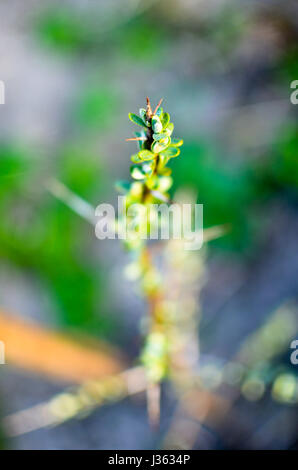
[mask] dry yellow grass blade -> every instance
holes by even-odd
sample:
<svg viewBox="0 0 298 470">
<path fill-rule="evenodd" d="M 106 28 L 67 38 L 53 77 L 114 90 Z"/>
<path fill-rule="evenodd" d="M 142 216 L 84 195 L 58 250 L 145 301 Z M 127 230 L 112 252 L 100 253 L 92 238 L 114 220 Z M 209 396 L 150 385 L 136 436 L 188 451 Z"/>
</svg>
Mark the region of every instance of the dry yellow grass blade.
<svg viewBox="0 0 298 470">
<path fill-rule="evenodd" d="M 125 363 L 117 352 L 112 348 L 104 344 L 100 343 L 95 347 L 91 347 L 79 344 L 66 336 L 51 330 L 47 330 L 34 324 L 29 324 L 18 318 L 0 311 L 0 340 L 4 343 L 5 349 L 5 359 L 7 364 L 19 367 L 23 369 L 29 370 L 35 373 L 44 375 L 56 381 L 62 381 L 68 383 L 82 383 L 92 379 L 96 379 L 122 371 L 125 367 Z"/>
</svg>

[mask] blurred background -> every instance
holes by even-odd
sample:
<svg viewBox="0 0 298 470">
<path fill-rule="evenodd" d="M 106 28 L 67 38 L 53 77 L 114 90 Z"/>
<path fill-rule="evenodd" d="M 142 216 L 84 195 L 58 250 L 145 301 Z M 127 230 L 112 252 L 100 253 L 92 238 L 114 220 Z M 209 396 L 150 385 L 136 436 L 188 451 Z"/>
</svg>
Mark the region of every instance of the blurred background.
<svg viewBox="0 0 298 470">
<path fill-rule="evenodd" d="M 5 105 L 0 105 L 0 339 L 5 343 L 6 365 L 0 365 L 0 447 L 16 449 L 132 449 L 165 448 L 224 449 L 297 449 L 298 366 L 291 364 L 291 342 L 298 337 L 298 136 L 297 107 L 290 102 L 291 82 L 298 79 L 298 6 L 296 1 L 254 0 L 86 0 L 40 1 L 2 0 L 0 6 L 0 78 L 5 84 Z M 182 187 L 195 192 L 198 202 L 204 204 L 204 228 L 225 224 L 230 229 L 226 235 L 211 242 L 198 254 L 203 272 L 197 286 L 196 308 L 199 313 L 200 357 L 198 367 L 200 394 L 192 398 L 191 420 L 177 409 L 177 396 L 169 383 L 163 387 L 160 429 L 154 430 L 148 425 L 145 394 L 118 397 L 110 383 L 106 401 L 91 411 L 77 415 L 72 409 L 60 425 L 49 427 L 40 405 L 85 380 L 108 376 L 135 364 L 143 341 L 140 323 L 146 309 L 133 284 L 122 275 L 129 258 L 118 241 L 97 241 L 92 226 L 53 194 L 48 181 L 57 180 L 93 206 L 116 201 L 115 180 L 129 179 L 130 155 L 135 152 L 134 144 L 125 142 L 134 130 L 126 115 L 144 105 L 147 94 L 155 106 L 161 96 L 175 126 L 175 134 L 185 140 L 180 157 L 171 161 L 176 191 Z"/>
</svg>

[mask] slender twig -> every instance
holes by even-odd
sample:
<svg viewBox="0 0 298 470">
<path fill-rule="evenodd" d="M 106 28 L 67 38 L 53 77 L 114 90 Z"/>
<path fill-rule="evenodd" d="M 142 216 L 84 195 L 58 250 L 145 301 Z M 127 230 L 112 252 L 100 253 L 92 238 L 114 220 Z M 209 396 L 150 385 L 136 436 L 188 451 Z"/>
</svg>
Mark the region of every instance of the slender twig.
<svg viewBox="0 0 298 470">
<path fill-rule="evenodd" d="M 152 114 L 155 115 L 157 111 L 161 105 L 163 101 L 163 98 L 161 98 L 158 103 Z"/>
</svg>

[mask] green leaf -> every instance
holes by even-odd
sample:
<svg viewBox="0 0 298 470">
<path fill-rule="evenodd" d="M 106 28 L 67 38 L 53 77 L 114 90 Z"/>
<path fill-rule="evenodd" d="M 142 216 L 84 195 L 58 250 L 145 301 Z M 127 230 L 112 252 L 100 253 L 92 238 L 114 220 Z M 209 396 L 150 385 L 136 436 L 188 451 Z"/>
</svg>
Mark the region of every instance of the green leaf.
<svg viewBox="0 0 298 470">
<path fill-rule="evenodd" d="M 130 183 L 125 181 L 117 181 L 115 184 L 115 186 L 116 190 L 124 194 L 126 194 L 130 189 Z"/>
<path fill-rule="evenodd" d="M 146 109 L 142 108 L 139 109 L 139 114 L 141 118 L 145 123 L 146 120 Z"/>
<path fill-rule="evenodd" d="M 154 153 L 159 153 L 166 149 L 170 142 L 170 140 L 168 139 L 164 141 L 156 141 L 152 144 L 151 148 Z"/>
<path fill-rule="evenodd" d="M 173 123 L 169 123 L 165 129 L 164 130 L 164 134 L 165 132 L 168 136 L 172 136 L 171 135 L 174 129 L 174 125 Z"/>
<path fill-rule="evenodd" d="M 180 153 L 180 149 L 179 149 L 176 147 L 174 147 L 170 146 L 162 152 L 161 151 L 161 155 L 172 158 L 175 157 L 177 157 Z"/>
<path fill-rule="evenodd" d="M 161 118 L 161 122 L 164 129 L 167 127 L 170 121 L 170 115 L 166 112 L 162 114 L 160 120 Z"/>
<path fill-rule="evenodd" d="M 183 145 L 183 139 L 172 138 L 171 141 L 171 145 L 176 146 L 174 147 L 179 147 Z"/>
<path fill-rule="evenodd" d="M 155 134 L 156 133 L 160 133 L 162 131 L 163 127 L 161 122 L 158 116 L 156 115 L 155 114 L 152 118 L 152 128 Z"/>
<path fill-rule="evenodd" d="M 135 165 L 130 168 L 130 172 L 132 177 L 137 180 L 141 180 L 145 178 L 145 173 L 141 167 L 136 165 Z"/>
<path fill-rule="evenodd" d="M 161 107 L 159 107 L 156 112 L 156 115 L 160 117 L 161 116 L 163 112 L 163 108 Z"/>
<path fill-rule="evenodd" d="M 131 156 L 131 161 L 134 163 L 140 163 L 144 160 L 140 158 L 139 155 L 140 154 L 135 154 Z"/>
<path fill-rule="evenodd" d="M 156 141 L 162 140 L 163 139 L 168 138 L 168 135 L 164 133 L 160 133 L 162 134 L 153 134 L 153 139 Z"/>
<path fill-rule="evenodd" d="M 151 151 L 147 150 L 141 150 L 138 154 L 141 160 L 150 160 L 154 158 L 154 154 Z"/>
<path fill-rule="evenodd" d="M 144 108 L 140 108 L 139 113 L 146 126 L 146 127 L 150 127 L 150 122 L 145 118 L 147 118 L 147 114 L 145 109 Z"/>
<path fill-rule="evenodd" d="M 146 128 L 147 127 L 145 123 L 140 117 L 133 113 L 129 113 L 128 116 L 130 120 L 134 123 L 138 125 Z"/>
</svg>

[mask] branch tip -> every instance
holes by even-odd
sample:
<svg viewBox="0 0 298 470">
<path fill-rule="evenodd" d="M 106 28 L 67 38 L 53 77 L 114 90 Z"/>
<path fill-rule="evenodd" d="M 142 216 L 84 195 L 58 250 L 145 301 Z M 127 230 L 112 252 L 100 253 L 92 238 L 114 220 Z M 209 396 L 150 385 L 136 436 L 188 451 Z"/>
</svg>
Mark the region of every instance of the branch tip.
<svg viewBox="0 0 298 470">
<path fill-rule="evenodd" d="M 163 98 L 161 98 L 158 103 L 154 111 L 153 110 L 153 114 L 154 116 L 161 105 L 163 101 Z"/>
<path fill-rule="evenodd" d="M 150 100 L 148 96 L 147 95 L 146 100 L 147 105 L 146 108 L 146 113 L 148 121 L 150 118 L 151 120 L 152 114 L 153 116 Z"/>
</svg>

